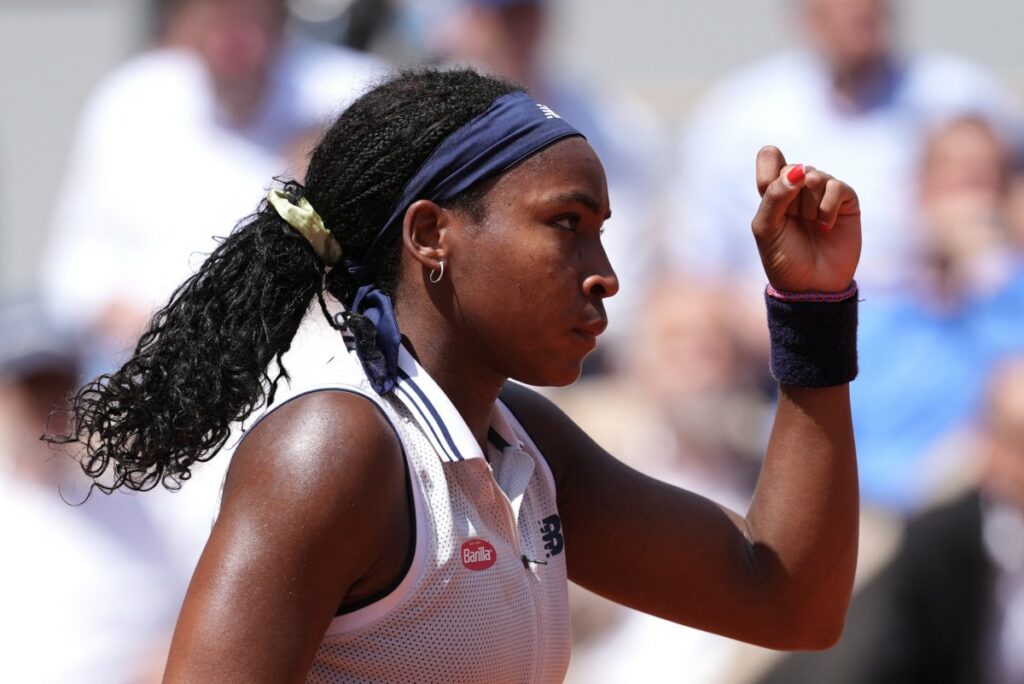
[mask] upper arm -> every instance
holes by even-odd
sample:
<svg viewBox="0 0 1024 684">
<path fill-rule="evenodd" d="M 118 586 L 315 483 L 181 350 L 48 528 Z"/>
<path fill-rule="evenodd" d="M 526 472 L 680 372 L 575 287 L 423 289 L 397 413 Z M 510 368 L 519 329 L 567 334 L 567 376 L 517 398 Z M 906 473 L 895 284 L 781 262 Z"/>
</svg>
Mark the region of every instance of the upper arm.
<svg viewBox="0 0 1024 684">
<path fill-rule="evenodd" d="M 221 510 L 189 588 L 175 632 L 166 677 L 166 681 L 303 681 L 335 610 L 353 584 L 370 573 L 383 552 L 392 527 L 407 519 L 405 474 L 400 442 L 381 412 L 365 398 L 345 392 L 316 392 L 290 401 L 265 418 L 244 439 L 235 454 L 226 480 Z"/>
<path fill-rule="evenodd" d="M 772 648 L 827 648 L 840 637 L 851 590 L 857 551 L 857 481 L 847 386 L 812 389 L 783 386 L 765 459 L 749 512 L 744 517 L 695 494 L 648 477 L 612 458 L 553 405 L 525 388 L 510 386 L 503 396 L 545 454 L 556 475 L 569 574 L 574 581 L 617 602 L 683 624 Z"/>
<path fill-rule="evenodd" d="M 750 629 L 764 617 L 756 614 L 756 571 L 743 517 L 703 497 L 644 475 L 609 455 L 555 406 L 529 389 L 509 383 L 502 396 L 548 460 L 557 481 L 559 510 L 565 533 L 569 578 L 594 592 L 625 605 L 678 622 L 739 638 L 750 638 Z"/>
</svg>

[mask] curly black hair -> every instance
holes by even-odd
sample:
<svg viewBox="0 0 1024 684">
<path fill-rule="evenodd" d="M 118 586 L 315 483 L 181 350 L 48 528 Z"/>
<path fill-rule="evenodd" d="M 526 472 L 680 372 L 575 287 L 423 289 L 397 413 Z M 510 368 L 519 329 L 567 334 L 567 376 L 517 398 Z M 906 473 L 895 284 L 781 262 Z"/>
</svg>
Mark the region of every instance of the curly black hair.
<svg viewBox="0 0 1024 684">
<path fill-rule="evenodd" d="M 67 434 L 45 436 L 51 443 L 81 444 L 80 464 L 96 487 L 107 494 L 119 488 L 143 491 L 162 484 L 169 489 L 179 488 L 196 463 L 211 459 L 229 438 L 232 424 L 245 419 L 260 406 L 272 403 L 279 380 L 287 375 L 281 361 L 313 299 L 318 297 L 325 316 L 324 290 L 342 302 L 350 302 L 356 291 L 344 268 L 325 269 L 313 250 L 264 200 L 254 214 L 242 220 L 153 318 L 128 361 L 118 371 L 103 375 L 79 389 L 70 406 L 71 426 Z M 347 255 L 362 255 L 385 222 L 405 184 L 444 138 L 486 109 L 497 98 L 522 88 L 469 70 L 405 70 L 361 97 L 341 114 L 312 154 L 304 189 L 291 182 L 286 189 L 305 193 Z M 376 284 L 391 295 L 397 282 L 400 238 L 374 255 L 370 264 Z M 358 315 L 348 314 L 347 323 L 362 353 L 372 353 L 372 326 Z M 470 207 L 480 197 L 472 188 L 449 205 Z"/>
</svg>

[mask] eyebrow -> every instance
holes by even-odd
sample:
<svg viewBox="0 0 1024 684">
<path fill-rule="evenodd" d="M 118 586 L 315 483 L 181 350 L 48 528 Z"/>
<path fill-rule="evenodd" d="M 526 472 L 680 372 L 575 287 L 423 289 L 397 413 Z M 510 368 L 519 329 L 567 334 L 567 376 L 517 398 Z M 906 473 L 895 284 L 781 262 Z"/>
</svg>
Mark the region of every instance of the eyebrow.
<svg viewBox="0 0 1024 684">
<path fill-rule="evenodd" d="M 550 200 L 558 202 L 575 202 L 583 205 L 595 213 L 600 214 L 600 204 L 590 195 L 581 191 L 573 191 L 556 195 L 549 198 Z M 608 220 L 612 214 L 611 210 L 609 209 L 603 220 Z"/>
</svg>

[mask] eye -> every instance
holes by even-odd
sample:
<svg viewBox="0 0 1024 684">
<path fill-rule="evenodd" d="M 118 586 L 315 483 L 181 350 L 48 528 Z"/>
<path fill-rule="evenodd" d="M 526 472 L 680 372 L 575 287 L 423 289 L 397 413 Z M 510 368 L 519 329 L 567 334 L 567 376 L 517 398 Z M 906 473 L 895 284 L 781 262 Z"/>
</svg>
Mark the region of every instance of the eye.
<svg viewBox="0 0 1024 684">
<path fill-rule="evenodd" d="M 567 214 L 556 218 L 551 222 L 554 226 L 572 233 L 576 233 L 581 218 L 575 214 Z"/>
</svg>

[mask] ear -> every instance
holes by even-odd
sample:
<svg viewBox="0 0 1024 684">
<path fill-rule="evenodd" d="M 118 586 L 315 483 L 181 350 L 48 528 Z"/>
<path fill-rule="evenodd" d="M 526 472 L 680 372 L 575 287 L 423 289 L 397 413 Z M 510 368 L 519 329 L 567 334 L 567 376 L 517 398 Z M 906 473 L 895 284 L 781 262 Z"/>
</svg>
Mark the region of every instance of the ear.
<svg viewBox="0 0 1024 684">
<path fill-rule="evenodd" d="M 441 261 L 447 259 L 450 239 L 448 233 L 451 226 L 451 214 L 433 202 L 426 200 L 416 200 L 406 211 L 403 222 L 403 242 L 405 250 L 427 269 L 439 269 Z"/>
</svg>

